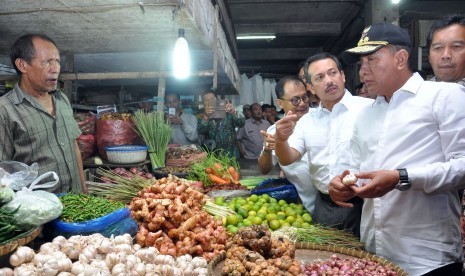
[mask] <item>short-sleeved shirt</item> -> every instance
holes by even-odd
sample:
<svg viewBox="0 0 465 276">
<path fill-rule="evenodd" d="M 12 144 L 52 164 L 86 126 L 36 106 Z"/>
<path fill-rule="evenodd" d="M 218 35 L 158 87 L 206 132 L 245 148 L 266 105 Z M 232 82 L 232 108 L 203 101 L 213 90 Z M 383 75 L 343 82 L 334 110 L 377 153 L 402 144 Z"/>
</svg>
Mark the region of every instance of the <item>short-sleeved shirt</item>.
<svg viewBox="0 0 465 276">
<path fill-rule="evenodd" d="M 180 116 L 184 124 L 180 125 L 171 125 L 172 130 L 173 128 L 173 133 L 171 137 L 171 143 L 184 145 L 197 144 L 198 135 L 197 128 L 197 119 L 194 114 L 182 113 Z"/>
<path fill-rule="evenodd" d="M 52 93 L 55 110 L 55 117 L 48 113 L 33 97 L 22 91 L 17 83 L 12 91 L 0 98 L 0 161 L 13 160 L 30 165 L 36 161 L 39 166 L 39 175 L 52 170 L 60 176 L 57 186 L 47 189 L 51 192 L 68 192 L 72 189 L 80 192 L 82 189 L 74 143 L 76 139 L 81 133 L 74 119 L 70 103 L 64 94 L 58 90 Z"/>
<path fill-rule="evenodd" d="M 244 159 L 258 159 L 258 158 L 263 147 L 264 137 L 260 132 L 261 129 L 265 131 L 271 126 L 269 122 L 265 120 L 257 120 L 250 118 L 246 120 L 245 119 L 245 123 L 244 127 L 240 128 L 237 133 L 237 139 L 243 144 L 244 154 Z"/>
</svg>

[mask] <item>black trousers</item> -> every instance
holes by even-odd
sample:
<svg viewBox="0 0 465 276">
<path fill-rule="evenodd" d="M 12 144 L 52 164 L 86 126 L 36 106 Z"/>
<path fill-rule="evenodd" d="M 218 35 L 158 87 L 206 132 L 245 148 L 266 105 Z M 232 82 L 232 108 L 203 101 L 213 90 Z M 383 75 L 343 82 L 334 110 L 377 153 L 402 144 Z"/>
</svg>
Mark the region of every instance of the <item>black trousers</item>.
<svg viewBox="0 0 465 276">
<path fill-rule="evenodd" d="M 461 276 L 462 274 L 463 263 L 453 263 L 448 265 L 447 265 L 434 270 L 427 273 L 422 276 Z"/>
<path fill-rule="evenodd" d="M 363 199 L 356 197 L 352 198 L 349 202 L 354 204 L 354 208 L 347 208 L 341 207 L 333 202 L 328 194 L 324 194 L 320 192 L 315 201 L 315 209 L 313 218 L 315 223 L 336 228 L 340 230 L 345 230 L 353 234 L 357 237 L 360 237 L 360 226 L 362 207 L 363 203 Z"/>
</svg>

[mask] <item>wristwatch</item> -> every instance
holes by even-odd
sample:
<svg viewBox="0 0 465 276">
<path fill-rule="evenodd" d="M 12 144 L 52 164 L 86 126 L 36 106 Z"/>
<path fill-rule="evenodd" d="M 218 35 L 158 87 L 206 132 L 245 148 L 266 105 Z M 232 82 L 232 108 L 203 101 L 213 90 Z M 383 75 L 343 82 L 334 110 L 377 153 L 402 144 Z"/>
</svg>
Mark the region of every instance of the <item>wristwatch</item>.
<svg viewBox="0 0 465 276">
<path fill-rule="evenodd" d="M 396 189 L 400 191 L 405 191 L 410 189 L 411 185 L 410 181 L 409 180 L 408 174 L 406 169 L 397 169 L 397 170 L 399 173 L 399 181 L 395 188 Z"/>
</svg>

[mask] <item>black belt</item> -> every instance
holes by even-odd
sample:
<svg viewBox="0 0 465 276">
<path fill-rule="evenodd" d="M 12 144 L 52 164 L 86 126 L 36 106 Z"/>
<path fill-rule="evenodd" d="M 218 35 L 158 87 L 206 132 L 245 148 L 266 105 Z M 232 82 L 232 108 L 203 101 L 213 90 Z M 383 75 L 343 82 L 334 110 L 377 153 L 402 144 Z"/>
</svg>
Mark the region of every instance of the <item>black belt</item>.
<svg viewBox="0 0 465 276">
<path fill-rule="evenodd" d="M 319 191 L 320 197 L 323 201 L 330 203 L 334 205 L 338 206 L 331 198 L 329 194 L 326 194 Z M 347 201 L 345 201 L 349 203 L 356 204 L 363 203 L 363 199 L 357 196 L 354 197 Z"/>
</svg>

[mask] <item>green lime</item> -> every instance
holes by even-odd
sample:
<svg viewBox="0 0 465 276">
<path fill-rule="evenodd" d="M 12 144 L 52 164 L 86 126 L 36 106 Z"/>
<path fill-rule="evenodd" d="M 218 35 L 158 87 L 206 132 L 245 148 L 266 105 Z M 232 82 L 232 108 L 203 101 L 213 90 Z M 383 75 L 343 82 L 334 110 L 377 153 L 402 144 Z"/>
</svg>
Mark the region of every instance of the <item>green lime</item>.
<svg viewBox="0 0 465 276">
<path fill-rule="evenodd" d="M 306 222 L 305 222 L 301 224 L 301 227 L 304 228 L 311 228 L 311 224 L 310 224 Z"/>
<path fill-rule="evenodd" d="M 287 205 L 287 202 L 284 200 L 282 199 L 278 201 L 278 205 L 280 206 Z"/>
<path fill-rule="evenodd" d="M 215 204 L 223 206 L 225 203 L 225 197 L 223 196 L 219 196 L 215 198 Z"/>
<path fill-rule="evenodd" d="M 232 225 L 236 226 L 239 221 L 237 216 L 233 214 L 226 216 L 226 223 L 228 226 Z"/>
<path fill-rule="evenodd" d="M 256 216 L 257 212 L 256 214 L 256 211 L 252 211 L 254 210 L 248 212 L 248 217 L 251 216 Z"/>
<path fill-rule="evenodd" d="M 242 207 L 240 207 L 237 212 L 237 214 L 241 215 L 243 219 L 244 218 L 248 217 L 248 210 Z"/>
<path fill-rule="evenodd" d="M 293 216 L 289 216 L 284 220 L 287 222 L 291 224 L 294 222 L 295 222 L 296 218 Z"/>
<path fill-rule="evenodd" d="M 269 202 L 268 201 L 268 199 L 264 198 L 259 198 L 258 202 L 265 203 Z"/>
<path fill-rule="evenodd" d="M 269 203 L 270 198 L 271 197 L 267 194 L 263 194 L 259 197 L 265 199 L 267 203 L 268 201 Z"/>
<path fill-rule="evenodd" d="M 240 228 L 244 226 L 243 222 L 239 222 L 237 225 L 237 228 Z"/>
<path fill-rule="evenodd" d="M 256 217 L 258 217 L 262 219 L 262 220 L 266 220 L 266 218 L 267 214 L 265 213 L 259 213 L 261 212 L 257 213 Z"/>
<path fill-rule="evenodd" d="M 270 221 L 269 222 L 269 228 L 272 230 L 276 230 L 280 228 L 281 226 L 280 222 L 277 220 L 272 220 Z"/>
<path fill-rule="evenodd" d="M 292 225 L 290 223 L 285 221 L 286 222 L 281 223 L 281 227 L 288 227 Z"/>
<path fill-rule="evenodd" d="M 299 208 L 295 208 L 294 210 L 298 215 L 302 215 L 303 214 L 303 210 Z"/>
<path fill-rule="evenodd" d="M 243 221 L 243 217 L 239 214 L 234 215 L 236 216 L 238 222 L 242 222 Z"/>
<path fill-rule="evenodd" d="M 252 194 L 252 195 L 248 197 L 248 201 L 249 200 L 253 202 L 257 202 L 259 198 L 258 195 L 254 194 Z"/>
<path fill-rule="evenodd" d="M 258 212 L 257 210 L 257 215 L 260 214 L 264 214 L 264 215 L 268 214 L 268 212 L 266 208 L 261 208 Z"/>
<path fill-rule="evenodd" d="M 310 214 L 308 213 L 306 213 L 302 215 L 302 219 L 305 220 L 303 221 L 310 224 L 312 222 L 312 218 Z"/>
<path fill-rule="evenodd" d="M 289 216 L 294 216 L 294 217 L 298 215 L 296 211 L 295 210 L 290 208 L 291 209 L 287 209 L 286 211 L 286 215 Z"/>
<path fill-rule="evenodd" d="M 270 213 L 266 215 L 266 219 L 269 223 L 270 222 L 274 220 L 278 220 L 278 218 L 277 214 L 271 213 Z"/>
<path fill-rule="evenodd" d="M 258 225 L 259 225 L 264 221 L 259 217 L 255 217 L 253 221 L 252 220 L 253 224 Z"/>
<path fill-rule="evenodd" d="M 296 221 L 292 223 L 292 226 L 296 228 L 301 228 L 302 227 L 301 223 L 300 223 Z"/>
<path fill-rule="evenodd" d="M 244 219 L 242 223 L 243 223 L 244 226 L 248 226 L 252 225 L 252 222 L 247 218 L 245 219 Z"/>
<path fill-rule="evenodd" d="M 257 203 L 255 204 L 254 205 L 252 209 L 252 210 L 256 212 L 260 210 L 261 206 L 262 205 L 258 205 Z"/>
<path fill-rule="evenodd" d="M 276 198 L 270 197 L 269 202 L 272 204 L 277 204 L 277 202 L 278 202 Z"/>
<path fill-rule="evenodd" d="M 231 225 L 230 224 L 227 228 L 228 231 L 233 234 L 237 233 L 238 229 L 238 227 Z"/>
</svg>

